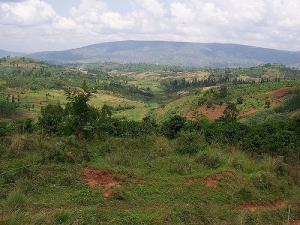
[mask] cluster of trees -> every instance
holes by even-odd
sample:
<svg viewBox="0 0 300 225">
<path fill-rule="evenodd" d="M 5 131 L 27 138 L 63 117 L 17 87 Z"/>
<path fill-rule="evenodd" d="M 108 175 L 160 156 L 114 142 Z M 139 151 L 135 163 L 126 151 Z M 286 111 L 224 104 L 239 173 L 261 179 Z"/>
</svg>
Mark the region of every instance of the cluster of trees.
<svg viewBox="0 0 300 225">
<path fill-rule="evenodd" d="M 129 84 L 125 81 L 121 81 L 111 80 L 113 81 L 101 83 L 99 88 L 103 90 L 110 91 L 114 93 L 117 93 L 132 99 L 137 99 L 148 100 L 155 96 L 152 93 L 150 88 L 143 88 L 139 87 L 136 85 Z"/>
<path fill-rule="evenodd" d="M 161 80 L 161 85 L 163 85 L 168 93 L 170 93 L 189 88 L 207 87 L 219 85 L 223 85 L 252 84 L 256 83 L 255 78 L 260 78 L 260 83 L 269 82 L 279 82 L 283 79 L 291 79 L 295 80 L 300 75 L 300 71 L 298 68 L 294 68 L 286 67 L 282 65 L 272 64 L 266 64 L 261 66 L 256 67 L 242 68 L 229 68 L 207 69 L 199 69 L 199 71 L 204 71 L 210 74 L 206 79 L 199 80 L 195 77 L 191 80 L 187 80 L 184 78 L 177 79 L 175 78 Z M 244 76 L 249 77 L 248 80 L 241 79 L 240 76 Z M 278 75 L 274 76 L 268 76 L 268 74 L 274 74 L 274 73 Z M 264 77 L 265 74 L 268 77 Z M 172 71 L 172 69 L 169 70 Z"/>
<path fill-rule="evenodd" d="M 266 153 L 277 155 L 283 155 L 288 157 L 299 154 L 300 144 L 300 117 L 293 118 L 289 118 L 279 121 L 272 121 L 254 125 L 244 124 L 237 121 L 238 112 L 234 104 L 229 104 L 224 111 L 224 115 L 216 121 L 210 121 L 203 116 L 196 121 L 191 121 L 179 115 L 171 115 L 163 121 L 159 123 L 154 120 L 150 117 L 142 121 L 131 121 L 124 119 L 112 118 L 112 113 L 110 107 L 104 105 L 100 110 L 88 104 L 92 96 L 92 92 L 85 82 L 81 89 L 66 91 L 68 102 L 64 110 L 59 104 L 55 105 L 48 105 L 41 110 L 41 115 L 37 124 L 32 119 L 28 119 L 11 122 L 2 121 L 0 124 L 0 136 L 4 136 L 12 132 L 32 132 L 36 131 L 56 135 L 75 135 L 78 137 L 87 139 L 94 138 L 98 138 L 104 135 L 110 135 L 120 137 L 136 137 L 151 134 L 164 135 L 170 139 L 185 138 L 190 140 L 182 145 L 180 153 L 193 154 L 201 150 L 189 145 L 190 142 L 197 143 L 197 138 L 202 137 L 206 145 L 217 144 L 235 146 L 247 151 L 259 154 Z"/>
</svg>

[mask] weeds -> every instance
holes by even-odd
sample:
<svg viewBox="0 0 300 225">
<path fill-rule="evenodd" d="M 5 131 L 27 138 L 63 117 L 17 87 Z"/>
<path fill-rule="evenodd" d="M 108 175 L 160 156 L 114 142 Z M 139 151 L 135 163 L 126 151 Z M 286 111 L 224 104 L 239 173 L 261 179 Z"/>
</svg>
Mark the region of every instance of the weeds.
<svg viewBox="0 0 300 225">
<path fill-rule="evenodd" d="M 245 153 L 237 150 L 231 151 L 224 147 L 202 146 L 201 138 L 197 138 L 194 133 L 186 133 L 174 140 L 159 136 L 154 136 L 134 138 L 111 138 L 83 143 L 71 137 L 66 141 L 56 137 L 19 136 L 19 142 L 30 143 L 31 148 L 20 148 L 17 154 L 21 157 L 13 157 L 6 154 L 11 152 L 11 144 L 4 143 L 3 156 L 0 160 L 0 203 L 3 207 L 3 218 L 0 224 L 133 224 L 264 224 L 277 224 L 288 218 L 286 209 L 269 212 L 244 212 L 240 205 L 249 202 L 267 204 L 283 199 L 290 201 L 293 206 L 299 204 L 296 198 L 300 193 L 298 189 L 289 186 L 293 180 L 289 172 L 287 175 L 280 161 L 272 160 L 264 156 L 254 159 Z M 86 167 L 109 170 L 120 179 L 121 188 L 110 189 L 114 195 L 104 198 L 104 188 L 90 188 L 82 177 L 81 170 Z M 205 187 L 206 177 L 230 170 L 235 176 L 224 176 L 217 187 Z M 194 151 L 192 144 L 184 144 L 187 139 L 196 144 L 198 139 L 200 148 Z M 300 217 L 299 211 L 292 208 L 290 218 L 295 219 Z M 84 160 L 83 149 L 89 152 L 91 161 Z M 45 157 L 42 163 L 42 153 Z"/>
</svg>

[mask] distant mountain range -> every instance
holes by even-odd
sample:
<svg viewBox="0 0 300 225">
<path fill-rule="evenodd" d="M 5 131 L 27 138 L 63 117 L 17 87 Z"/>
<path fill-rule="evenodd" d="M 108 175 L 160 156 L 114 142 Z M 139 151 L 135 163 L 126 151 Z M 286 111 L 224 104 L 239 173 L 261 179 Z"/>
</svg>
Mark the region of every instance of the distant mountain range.
<svg viewBox="0 0 300 225">
<path fill-rule="evenodd" d="M 55 51 L 32 53 L 27 56 L 40 60 L 44 60 L 50 63 L 71 63 L 80 62 L 84 63 L 91 62 L 113 62 L 124 63 L 137 62 L 159 64 L 203 67 L 227 67 L 250 66 L 255 66 L 260 64 L 273 63 L 283 64 L 289 66 L 300 66 L 300 52 L 294 52 L 263 48 L 236 44 L 204 43 L 173 42 L 163 41 L 120 41 L 118 42 L 110 42 L 91 45 L 85 47 L 63 51 Z"/>
<path fill-rule="evenodd" d="M 14 57 L 15 56 L 22 56 L 27 55 L 25 53 L 13 52 L 2 50 L 0 48 L 0 58 L 2 58 L 8 56 Z"/>
</svg>

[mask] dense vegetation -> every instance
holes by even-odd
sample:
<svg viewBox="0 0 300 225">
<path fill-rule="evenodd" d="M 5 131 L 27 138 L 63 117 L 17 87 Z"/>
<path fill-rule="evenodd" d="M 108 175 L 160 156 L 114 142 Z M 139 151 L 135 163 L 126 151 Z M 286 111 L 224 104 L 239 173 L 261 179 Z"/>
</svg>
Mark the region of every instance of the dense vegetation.
<svg viewBox="0 0 300 225">
<path fill-rule="evenodd" d="M 299 153 L 300 145 L 300 118 L 297 114 L 300 108 L 298 70 L 278 65 L 265 65 L 257 68 L 215 69 L 189 69 L 174 67 L 158 67 L 150 65 L 130 64 L 129 69 L 120 74 L 126 65 L 107 64 L 99 66 L 86 64 L 90 71 L 81 70 L 80 65 L 54 66 L 24 58 L 4 58 L 0 65 L 1 104 L 0 137 L 0 184 L 1 224 L 286 224 L 300 219 L 299 187 L 300 183 Z M 121 112 L 132 111 L 142 119 L 131 119 L 117 114 Z M 222 115 L 210 121 L 205 113 L 214 112 L 222 108 Z M 217 77 L 209 90 L 203 90 L 203 81 Z M 177 88 L 169 89 L 163 82 L 177 80 Z M 293 72 L 297 78 L 280 75 L 283 69 Z M 113 103 L 119 96 L 130 98 L 119 103 Z M 256 111 L 252 115 L 242 115 L 249 108 Z M 14 86 L 10 85 L 21 78 L 27 81 Z M 45 81 L 39 86 L 31 86 L 35 80 Z M 202 83 L 197 87 L 186 84 L 192 81 Z M 86 173 L 94 176 L 90 187 Z M 59 81 L 60 86 L 48 87 L 53 81 Z M 141 108 L 146 106 L 149 110 L 140 115 Z M 104 186 L 108 176 L 111 186 Z M 182 73 L 187 73 L 184 86 Z M 101 95 L 106 95 L 107 99 L 99 101 Z M 258 72 L 251 76 L 251 70 L 266 72 Z M 115 97 L 112 102 L 107 101 L 111 96 Z M 152 73 L 152 68 L 157 68 L 156 74 Z M 186 116 L 193 111 L 193 117 Z M 281 95 L 272 93 L 279 90 Z"/>
</svg>

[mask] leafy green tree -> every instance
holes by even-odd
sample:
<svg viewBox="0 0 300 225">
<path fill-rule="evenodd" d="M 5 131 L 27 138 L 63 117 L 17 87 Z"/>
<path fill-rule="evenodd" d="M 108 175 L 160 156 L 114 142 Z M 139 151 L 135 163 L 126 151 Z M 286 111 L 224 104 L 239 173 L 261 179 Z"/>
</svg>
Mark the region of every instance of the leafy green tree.
<svg viewBox="0 0 300 225">
<path fill-rule="evenodd" d="M 228 90 L 227 86 L 223 85 L 220 87 L 220 98 L 226 98 L 228 94 Z"/>
<path fill-rule="evenodd" d="M 242 96 L 239 96 L 237 99 L 237 104 L 243 104 L 244 100 Z"/>
<path fill-rule="evenodd" d="M 9 101 L 4 100 L 0 100 L 0 117 L 4 118 L 5 117 L 9 117 L 16 112 L 16 105 L 14 103 L 10 103 Z"/>
<path fill-rule="evenodd" d="M 105 119 L 111 118 L 112 112 L 111 113 L 111 108 L 106 104 L 104 104 L 101 109 L 100 114 L 101 112 L 101 117 L 103 120 L 107 120 Z"/>
<path fill-rule="evenodd" d="M 88 104 L 88 102 L 92 96 L 92 92 L 85 81 L 84 81 L 81 89 L 66 90 L 65 93 L 67 97 L 68 102 L 64 111 L 64 123 L 62 127 L 63 133 L 68 134 L 75 134 L 84 138 L 91 137 L 96 132 L 96 128 L 98 127 L 100 119 L 101 119 L 101 115 L 98 109 Z"/>
<path fill-rule="evenodd" d="M 167 137 L 171 139 L 175 138 L 175 137 L 185 126 L 186 122 L 186 118 L 183 117 L 178 115 L 173 115 L 175 116 L 172 116 L 165 121 L 162 126 L 163 132 Z"/>
<path fill-rule="evenodd" d="M 45 107 L 42 107 L 41 112 L 41 117 L 39 118 L 39 122 L 38 122 L 40 126 L 43 130 L 44 131 L 48 133 L 58 133 L 59 131 L 59 127 L 62 122 L 63 117 L 63 113 L 64 111 L 60 104 L 59 103 L 55 105 L 49 104 Z"/>
</svg>

